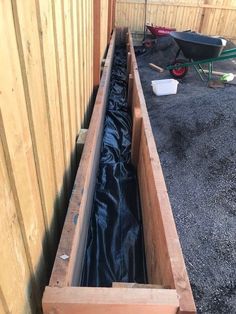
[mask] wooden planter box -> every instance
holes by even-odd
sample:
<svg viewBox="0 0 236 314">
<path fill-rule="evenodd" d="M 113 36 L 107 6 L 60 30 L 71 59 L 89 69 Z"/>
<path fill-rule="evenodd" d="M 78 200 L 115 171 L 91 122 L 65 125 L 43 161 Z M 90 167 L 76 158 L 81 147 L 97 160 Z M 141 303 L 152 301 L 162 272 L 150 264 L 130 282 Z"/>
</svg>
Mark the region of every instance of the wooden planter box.
<svg viewBox="0 0 236 314">
<path fill-rule="evenodd" d="M 131 34 L 127 29 L 117 29 L 113 32 L 94 109 L 74 187 L 52 273 L 49 285 L 45 290 L 43 298 L 43 309 L 45 314 L 75 314 L 79 313 L 88 314 L 103 314 L 107 313 L 118 314 L 152 314 L 196 313 L 195 306 L 178 236 L 158 155 L 150 124 L 137 67 Z M 86 245 L 87 234 L 94 192 L 103 131 L 103 125 L 115 43 L 126 41 L 128 62 L 128 76 L 129 80 L 128 99 L 129 104 L 132 108 L 133 123 L 132 144 L 132 160 L 137 169 L 142 211 L 146 259 L 149 284 L 144 285 L 125 283 L 114 283 L 112 288 L 101 288 L 79 287 Z"/>
</svg>

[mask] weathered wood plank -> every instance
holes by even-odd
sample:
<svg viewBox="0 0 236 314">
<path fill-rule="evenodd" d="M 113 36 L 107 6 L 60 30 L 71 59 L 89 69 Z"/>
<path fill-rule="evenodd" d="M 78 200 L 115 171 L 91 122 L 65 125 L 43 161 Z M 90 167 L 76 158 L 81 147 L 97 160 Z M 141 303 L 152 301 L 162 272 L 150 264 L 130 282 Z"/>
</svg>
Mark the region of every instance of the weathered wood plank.
<svg viewBox="0 0 236 314">
<path fill-rule="evenodd" d="M 93 40 L 94 38 L 93 45 L 93 70 L 94 68 L 93 77 L 93 84 L 95 89 L 97 89 L 100 81 L 100 70 L 101 60 L 100 53 L 101 37 L 100 39 L 101 33 L 101 26 L 100 28 L 101 20 L 100 12 L 101 10 L 101 0 L 96 0 L 98 1 L 94 1 L 94 6 L 93 10 L 94 18 L 94 27 Z"/>
<path fill-rule="evenodd" d="M 137 288 L 154 289 L 163 289 L 163 286 L 160 285 L 146 284 L 132 283 L 128 282 L 130 283 L 124 282 L 113 282 L 112 285 L 113 288 Z"/>
<path fill-rule="evenodd" d="M 65 192 L 63 188 L 63 178 L 66 165 L 66 159 L 63 147 L 63 132 L 61 122 L 60 96 L 59 96 L 56 60 L 54 37 L 53 18 L 51 0 L 40 1 L 36 0 L 37 8 L 37 13 L 41 54 L 42 60 L 42 65 L 44 80 L 44 85 L 46 101 L 46 106 L 49 124 L 49 131 L 52 154 L 53 162 L 53 171 L 55 179 L 57 199 L 54 203 L 56 208 L 55 213 L 52 209 L 49 219 L 50 228 L 54 234 L 54 239 L 53 243 L 57 243 L 58 239 L 58 225 L 62 224 L 64 216 L 64 212 L 63 208 L 65 200 Z M 59 211 L 58 215 L 55 215 L 57 208 Z M 52 250 L 55 252 L 56 248 L 53 246 Z"/>
<path fill-rule="evenodd" d="M 145 313 L 150 314 L 176 314 L 179 306 L 178 301 L 178 297 L 175 290 L 160 289 L 126 288 L 80 288 L 76 287 L 56 288 L 47 287 L 43 302 L 44 313 L 47 314 L 76 314 L 80 313 L 87 314 L 106 314 L 110 313 L 115 314 L 120 314 L 124 313 L 129 314 L 141 314 Z"/>
<path fill-rule="evenodd" d="M 86 138 L 86 145 L 85 145 L 80 164 L 76 177 L 74 186 L 63 231 L 50 281 L 50 286 L 57 286 L 61 287 L 69 285 L 73 283 L 78 283 L 80 279 L 84 250 L 89 220 L 95 182 L 99 156 L 106 102 L 109 84 L 112 61 L 115 43 L 115 33 L 114 33 L 110 46 L 95 104 L 89 129 Z M 68 258 L 64 260 L 59 256 L 67 254 Z"/>
<path fill-rule="evenodd" d="M 50 138 L 49 125 L 46 102 L 42 64 L 39 36 L 37 21 L 37 9 L 35 4 L 29 0 L 23 2 L 13 1 L 12 5 L 15 24 L 15 29 L 22 76 L 29 124 L 33 147 L 35 165 L 36 165 L 37 178 L 39 185 L 40 196 L 45 227 L 48 231 L 50 221 L 52 220 L 54 207 L 54 200 L 56 192 L 56 179 L 53 170 L 53 161 Z M 53 234 L 54 232 L 50 232 L 49 243 L 51 249 L 54 241 Z"/>
<path fill-rule="evenodd" d="M 143 93 L 133 46 L 131 34 L 129 31 L 130 52 L 131 52 L 134 82 L 133 85 L 133 94 L 135 98 L 133 102 L 134 109 L 139 108 L 141 112 L 142 120 L 142 128 L 139 155 L 139 159 L 137 169 L 138 173 L 142 212 L 146 255 L 148 276 L 149 283 L 156 284 L 162 284 L 164 287 L 176 289 L 180 299 L 180 313 L 196 313 L 196 310 L 188 277 L 179 240 L 170 204 L 162 170 L 153 135 Z"/>
</svg>

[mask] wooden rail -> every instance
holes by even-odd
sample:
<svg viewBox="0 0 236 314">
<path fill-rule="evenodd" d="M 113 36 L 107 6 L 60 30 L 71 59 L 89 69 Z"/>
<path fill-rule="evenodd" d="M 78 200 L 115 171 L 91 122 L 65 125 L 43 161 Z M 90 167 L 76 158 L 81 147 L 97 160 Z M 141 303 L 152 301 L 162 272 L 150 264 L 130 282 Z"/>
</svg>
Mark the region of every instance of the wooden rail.
<svg viewBox="0 0 236 314">
<path fill-rule="evenodd" d="M 139 75 L 131 34 L 129 30 L 127 38 L 127 48 L 130 55 L 130 67 L 129 77 L 132 76 L 132 82 L 128 89 L 132 88 L 132 95 L 133 129 L 132 158 L 137 168 L 143 220 L 143 224 L 147 267 L 149 284 L 159 284 L 167 288 L 176 289 L 179 299 L 180 308 L 178 313 L 195 313 L 196 311 L 191 289 L 175 224 L 172 212 L 159 158 L 148 115 Z"/>
<path fill-rule="evenodd" d="M 63 230 L 50 281 L 50 286 L 64 287 L 78 284 L 80 280 L 81 267 L 83 262 L 83 254 L 90 215 L 90 211 L 92 204 L 96 176 L 99 159 L 104 117 L 110 78 L 111 69 L 115 43 L 115 38 L 116 32 L 114 31 L 111 41 L 98 91 L 91 121 L 87 134 L 83 152 L 76 178 Z M 69 256 L 63 259 L 61 256 Z"/>
<path fill-rule="evenodd" d="M 87 133 L 85 145 L 73 192 L 70 203 L 49 286 L 46 288 L 43 299 L 44 314 L 54 313 L 67 314 L 81 313 L 88 314 L 110 313 L 115 314 L 125 313 L 129 314 L 138 313 L 156 314 L 195 313 L 195 308 L 179 242 L 158 157 L 151 129 L 138 73 L 131 35 L 127 33 L 127 29 L 117 29 L 113 33 L 90 125 Z M 80 281 L 85 251 L 88 228 L 96 177 L 103 130 L 103 124 L 113 56 L 115 44 L 127 40 L 130 103 L 133 114 L 133 131 L 132 158 L 137 167 L 144 224 L 145 243 L 149 284 L 142 285 L 114 283 L 113 288 L 102 288 L 78 287 Z"/>
<path fill-rule="evenodd" d="M 173 27 L 180 31 L 182 31 L 190 29 L 208 35 L 216 35 L 224 37 L 231 40 L 236 41 L 236 25 L 235 21 L 236 15 L 236 8 L 235 1 L 213 0 L 172 1 L 170 0 L 164 1 L 157 0 L 153 1 L 148 1 L 147 8 L 147 17 L 146 21 L 160 26 Z M 144 10 L 145 1 L 121 0 L 117 0 L 116 9 L 116 26 L 128 26 L 134 34 L 140 34 L 140 39 L 143 40 Z"/>
</svg>

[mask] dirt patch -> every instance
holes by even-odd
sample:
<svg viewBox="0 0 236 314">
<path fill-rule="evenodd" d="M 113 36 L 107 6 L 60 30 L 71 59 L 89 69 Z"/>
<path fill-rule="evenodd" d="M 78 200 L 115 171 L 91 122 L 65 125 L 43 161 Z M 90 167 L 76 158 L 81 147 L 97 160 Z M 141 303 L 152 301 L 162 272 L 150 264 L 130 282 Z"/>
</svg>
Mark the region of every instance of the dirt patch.
<svg viewBox="0 0 236 314">
<path fill-rule="evenodd" d="M 166 38 L 145 54 L 137 56 L 140 75 L 152 127 L 157 146 L 182 247 L 197 307 L 198 313 L 211 314 L 236 313 L 236 86 L 228 85 L 220 89 L 211 89 L 207 87 L 207 83 L 201 81 L 192 68 L 186 77 L 180 81 L 177 95 L 173 95 L 158 97 L 153 94 L 150 82 L 155 79 L 170 78 L 169 72 L 158 73 L 148 67 L 148 63 L 152 62 L 160 66 L 165 66 L 173 61 L 177 48 L 170 38 Z M 236 64 L 230 60 L 216 65 L 216 70 L 236 73 Z"/>
</svg>

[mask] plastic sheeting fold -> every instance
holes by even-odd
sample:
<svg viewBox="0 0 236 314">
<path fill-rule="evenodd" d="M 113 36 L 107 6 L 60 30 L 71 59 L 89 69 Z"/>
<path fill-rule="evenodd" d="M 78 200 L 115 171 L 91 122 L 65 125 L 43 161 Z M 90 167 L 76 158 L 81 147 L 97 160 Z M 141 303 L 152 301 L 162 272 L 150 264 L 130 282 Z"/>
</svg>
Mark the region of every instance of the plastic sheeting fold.
<svg viewBox="0 0 236 314">
<path fill-rule="evenodd" d="M 103 138 L 94 198 L 88 234 L 86 251 L 81 284 L 83 286 L 111 286 L 113 282 L 131 282 L 146 283 L 146 266 L 145 259 L 141 212 L 136 172 L 131 163 L 131 147 L 132 125 L 131 115 L 127 103 L 127 77 L 126 53 L 125 48 L 116 47 L 111 76 L 110 88 L 109 93 L 104 124 Z"/>
</svg>

